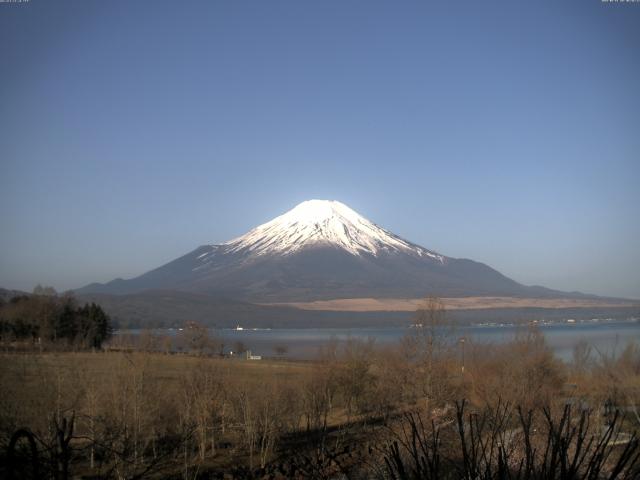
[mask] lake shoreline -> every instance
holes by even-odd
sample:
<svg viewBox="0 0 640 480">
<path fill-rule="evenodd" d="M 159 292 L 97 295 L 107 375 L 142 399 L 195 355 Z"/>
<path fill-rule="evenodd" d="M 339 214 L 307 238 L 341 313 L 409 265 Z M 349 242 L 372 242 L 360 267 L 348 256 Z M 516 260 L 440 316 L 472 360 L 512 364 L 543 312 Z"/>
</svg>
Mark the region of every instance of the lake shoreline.
<svg viewBox="0 0 640 480">
<path fill-rule="evenodd" d="M 405 324 L 405 326 L 320 328 L 257 328 L 245 327 L 235 328 L 207 329 L 210 335 L 224 345 L 223 349 L 227 353 L 240 345 L 259 356 L 277 356 L 275 352 L 278 348 L 286 350 L 286 358 L 308 360 L 316 357 L 321 348 L 332 342 L 343 344 L 350 339 L 370 341 L 381 347 L 389 347 L 400 342 L 402 338 L 422 330 Z M 530 326 L 535 326 L 544 336 L 547 343 L 560 359 L 569 360 L 575 345 L 584 340 L 603 354 L 618 354 L 630 340 L 640 343 L 640 319 L 634 317 L 627 319 L 593 319 L 588 321 L 572 319 L 566 319 L 562 322 L 558 321 L 523 324 L 479 324 L 467 326 L 456 326 L 449 334 L 458 339 L 464 338 L 470 342 L 481 343 L 503 343 L 513 340 L 517 334 L 523 332 Z M 177 347 L 177 343 L 184 330 L 171 328 L 147 330 L 136 329 L 114 331 L 114 337 L 129 337 L 135 339 L 144 333 L 169 338 L 173 349 Z"/>
</svg>

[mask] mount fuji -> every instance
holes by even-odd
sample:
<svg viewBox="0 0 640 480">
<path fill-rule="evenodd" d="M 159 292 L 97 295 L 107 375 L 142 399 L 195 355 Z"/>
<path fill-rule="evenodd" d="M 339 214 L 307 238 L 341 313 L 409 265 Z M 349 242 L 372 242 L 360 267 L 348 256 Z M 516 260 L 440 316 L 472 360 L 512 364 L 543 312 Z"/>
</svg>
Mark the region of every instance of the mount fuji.
<svg viewBox="0 0 640 480">
<path fill-rule="evenodd" d="M 432 295 L 447 297 L 481 296 L 544 297 L 565 297 L 569 294 L 538 287 L 524 286 L 484 264 L 467 259 L 451 258 L 410 242 L 373 223 L 339 201 L 309 200 L 278 217 L 251 230 L 246 234 L 222 244 L 201 246 L 177 259 L 132 279 L 117 279 L 105 284 L 91 284 L 76 291 L 81 294 L 136 294 L 150 290 L 175 291 L 259 303 L 296 302 L 353 298 L 414 298 Z"/>
</svg>

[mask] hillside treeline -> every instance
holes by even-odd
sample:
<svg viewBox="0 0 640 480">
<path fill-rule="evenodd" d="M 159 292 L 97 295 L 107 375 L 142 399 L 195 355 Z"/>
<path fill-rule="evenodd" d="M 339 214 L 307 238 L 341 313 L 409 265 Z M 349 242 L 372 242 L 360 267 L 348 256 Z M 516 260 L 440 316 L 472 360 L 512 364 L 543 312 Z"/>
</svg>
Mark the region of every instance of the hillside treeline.
<svg viewBox="0 0 640 480">
<path fill-rule="evenodd" d="M 634 433 L 640 426 L 640 348 L 632 343 L 616 356 L 601 355 L 582 343 L 575 349 L 573 362 L 558 361 L 537 330 L 523 330 L 511 342 L 499 345 L 476 344 L 470 339 L 459 339 L 453 329 L 442 328 L 440 313 L 428 311 L 399 345 L 379 349 L 374 342 L 354 340 L 326 344 L 314 362 L 254 361 L 201 355 L 182 355 L 154 352 L 68 353 L 52 355 L 4 355 L 0 360 L 0 388 L 3 394 L 0 410 L 0 465 L 21 478 L 101 478 L 356 479 L 617 479 L 640 478 L 640 446 Z"/>
<path fill-rule="evenodd" d="M 18 345 L 27 349 L 34 346 L 64 348 L 99 348 L 111 334 L 110 319 L 99 305 L 94 303 L 79 305 L 74 297 L 69 294 L 59 295 L 51 288 L 36 287 L 32 295 L 18 295 L 6 301 L 0 299 L 0 341 L 6 345 Z"/>
</svg>

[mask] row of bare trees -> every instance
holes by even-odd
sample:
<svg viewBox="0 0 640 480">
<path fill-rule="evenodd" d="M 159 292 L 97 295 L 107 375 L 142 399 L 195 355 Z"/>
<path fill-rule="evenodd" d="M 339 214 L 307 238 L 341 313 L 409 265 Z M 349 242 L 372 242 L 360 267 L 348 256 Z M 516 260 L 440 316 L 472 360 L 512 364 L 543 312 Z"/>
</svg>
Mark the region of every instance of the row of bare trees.
<svg viewBox="0 0 640 480">
<path fill-rule="evenodd" d="M 293 458 L 296 447 L 312 449 L 305 459 L 307 471 L 319 478 L 340 463 L 337 452 L 363 441 L 382 455 L 352 461 L 373 475 L 377 468 L 385 475 L 384 455 L 399 468 L 405 467 L 410 450 L 390 449 L 417 417 L 426 419 L 426 427 L 417 433 L 430 441 L 456 433 L 455 427 L 474 428 L 474 421 L 456 418 L 456 402 L 466 398 L 465 408 L 472 413 L 492 412 L 493 418 L 508 404 L 510 417 L 502 423 L 501 440 L 522 438 L 524 424 L 538 430 L 550 422 L 562 421 L 566 403 L 590 415 L 589 435 L 599 435 L 615 422 L 617 433 L 630 434 L 640 426 L 637 407 L 640 403 L 640 349 L 632 344 L 618 357 L 588 353 L 588 346 L 579 345 L 571 365 L 557 360 L 538 331 L 525 329 L 510 342 L 498 345 L 476 344 L 468 338 L 462 346 L 437 299 L 429 299 L 418 315 L 416 325 L 399 345 L 379 349 L 372 340 L 332 341 L 323 347 L 315 362 L 237 362 L 201 354 L 203 335 L 196 327 L 186 337 L 194 347 L 193 356 L 165 355 L 152 351 L 34 355 L 5 355 L 0 362 L 0 450 L 14 453 L 31 449 L 28 437 L 37 445 L 40 478 L 66 478 L 70 473 L 122 479 L 168 474 L 192 479 L 208 470 L 224 470 L 233 465 L 244 465 L 251 471 Z M 442 456 L 459 447 L 447 439 L 435 453 Z M 523 423 L 529 412 L 546 412 L 542 422 Z M 491 441 L 488 431 L 474 441 Z M 572 426 L 579 426 L 579 415 L 571 419 Z M 508 461 L 527 457 L 512 453 Z M 14 438 L 15 432 L 28 432 L 27 436 Z"/>
</svg>

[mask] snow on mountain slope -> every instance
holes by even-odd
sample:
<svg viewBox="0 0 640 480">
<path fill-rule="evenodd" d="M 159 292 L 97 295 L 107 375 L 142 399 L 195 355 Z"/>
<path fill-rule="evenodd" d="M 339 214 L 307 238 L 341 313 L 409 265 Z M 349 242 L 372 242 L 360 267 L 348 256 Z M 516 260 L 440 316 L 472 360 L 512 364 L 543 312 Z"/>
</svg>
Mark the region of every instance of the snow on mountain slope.
<svg viewBox="0 0 640 480">
<path fill-rule="evenodd" d="M 132 279 L 118 279 L 106 284 L 93 284 L 78 290 L 82 293 L 128 294 L 148 290 L 173 290 L 261 302 L 307 301 L 342 298 L 417 298 L 429 294 L 452 297 L 459 296 L 556 296 L 560 293 L 521 285 L 488 266 L 471 260 L 446 257 L 405 240 L 371 222 L 338 201 L 310 200 L 300 204 L 291 210 L 235 239 L 219 245 L 204 245 L 172 261 Z"/>
<path fill-rule="evenodd" d="M 291 210 L 267 223 L 260 225 L 247 233 L 222 245 L 226 253 L 248 253 L 252 256 L 260 256 L 268 254 L 289 255 L 307 247 L 322 245 L 331 245 L 342 249 L 355 256 L 366 254 L 376 256 L 381 253 L 401 252 L 421 257 L 426 256 L 443 264 L 445 257 L 408 242 L 371 222 L 340 202 L 323 200 L 310 200 L 301 203 Z"/>
</svg>

